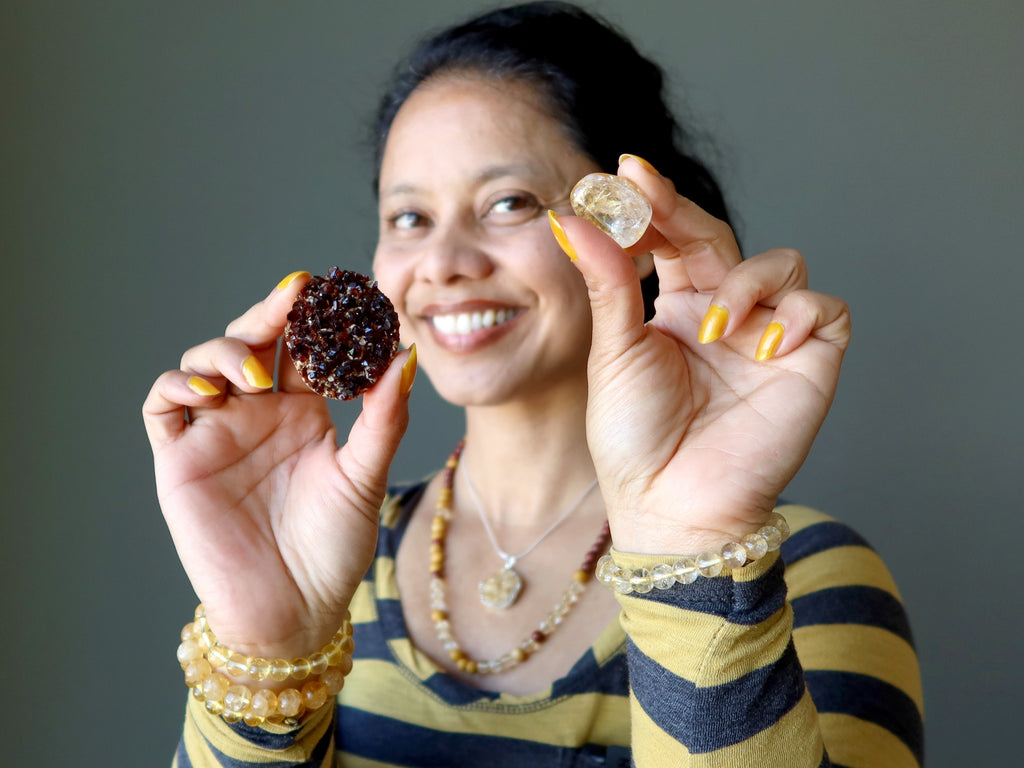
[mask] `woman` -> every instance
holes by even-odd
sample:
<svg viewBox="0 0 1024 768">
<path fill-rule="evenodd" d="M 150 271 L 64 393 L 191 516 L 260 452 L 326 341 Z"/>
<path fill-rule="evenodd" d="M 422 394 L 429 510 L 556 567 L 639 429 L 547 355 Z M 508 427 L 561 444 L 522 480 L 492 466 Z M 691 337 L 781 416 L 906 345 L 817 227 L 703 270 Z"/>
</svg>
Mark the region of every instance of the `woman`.
<svg viewBox="0 0 1024 768">
<path fill-rule="evenodd" d="M 182 561 L 219 643 L 245 657 L 290 659 L 347 642 L 333 637 L 351 611 L 356 659 L 334 706 L 312 696 L 300 717 L 263 723 L 248 706 L 246 722 L 232 723 L 192 698 L 178 764 L 505 765 L 733 765 L 920 764 L 920 695 L 915 657 L 895 588 L 878 558 L 849 530 L 808 509 L 780 507 L 794 533 L 780 553 L 729 545 L 783 527 L 773 516 L 779 495 L 802 463 L 831 402 L 850 329 L 843 301 L 808 290 L 805 263 L 797 253 L 778 249 L 742 261 L 718 188 L 679 136 L 662 100 L 660 72 L 610 28 L 570 5 L 540 2 L 491 13 L 427 40 L 399 73 L 378 115 L 380 238 L 373 269 L 382 289 L 395 303 L 407 347 L 363 402 L 363 411 L 340 450 L 324 401 L 308 391 L 287 361 L 271 374 L 286 315 L 309 273 L 293 273 L 217 338 L 192 349 L 155 383 L 144 410 L 154 454 L 161 505 Z M 466 438 L 442 473 L 384 498 L 389 466 L 407 423 L 407 398 L 419 363 L 442 396 L 466 409 Z M 570 213 L 568 193 L 579 177 L 603 169 L 633 180 L 653 203 L 652 226 L 628 252 Z M 700 576 L 679 557 L 709 551 L 740 558 Z M 283 681 L 256 680 L 247 691 L 297 688 L 309 670 L 285 665 Z M 617 590 L 586 583 L 610 536 L 613 554 L 603 570 Z M 632 89 L 628 112 L 612 101 L 617 78 Z M 597 49 L 618 67 L 595 72 L 587 57 Z M 651 586 L 666 564 L 676 577 Z"/>
</svg>

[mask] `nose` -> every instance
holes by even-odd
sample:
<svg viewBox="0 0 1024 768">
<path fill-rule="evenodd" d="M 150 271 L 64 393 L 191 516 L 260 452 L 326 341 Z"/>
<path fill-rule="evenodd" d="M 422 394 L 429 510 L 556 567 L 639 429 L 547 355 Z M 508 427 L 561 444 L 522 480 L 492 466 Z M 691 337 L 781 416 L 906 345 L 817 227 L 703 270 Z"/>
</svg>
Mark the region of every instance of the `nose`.
<svg viewBox="0 0 1024 768">
<path fill-rule="evenodd" d="M 425 245 L 425 252 L 419 261 L 417 270 L 421 279 L 436 284 L 447 284 L 467 279 L 481 279 L 486 277 L 494 270 L 494 264 L 483 246 L 481 234 L 472 222 L 454 220 L 447 222 L 437 222 Z"/>
</svg>

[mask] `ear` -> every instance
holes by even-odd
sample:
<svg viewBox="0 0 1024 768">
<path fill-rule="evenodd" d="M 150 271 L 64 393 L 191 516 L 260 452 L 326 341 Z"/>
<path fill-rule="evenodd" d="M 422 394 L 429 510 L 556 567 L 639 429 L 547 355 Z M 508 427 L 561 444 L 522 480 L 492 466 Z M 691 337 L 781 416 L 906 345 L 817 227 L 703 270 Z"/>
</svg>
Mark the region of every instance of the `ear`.
<svg viewBox="0 0 1024 768">
<path fill-rule="evenodd" d="M 654 264 L 653 255 L 650 251 L 633 257 L 634 264 L 637 270 L 638 275 L 641 280 L 649 276 L 654 269 Z"/>
</svg>

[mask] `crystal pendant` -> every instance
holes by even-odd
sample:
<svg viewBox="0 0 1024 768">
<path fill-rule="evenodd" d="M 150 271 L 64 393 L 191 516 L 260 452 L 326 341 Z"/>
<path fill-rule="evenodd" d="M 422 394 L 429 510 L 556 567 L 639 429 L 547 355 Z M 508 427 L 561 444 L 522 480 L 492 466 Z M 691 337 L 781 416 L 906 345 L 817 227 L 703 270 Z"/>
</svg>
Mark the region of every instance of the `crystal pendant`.
<svg viewBox="0 0 1024 768">
<path fill-rule="evenodd" d="M 651 204 L 639 187 L 629 179 L 605 173 L 593 173 L 582 178 L 573 188 L 570 198 L 571 206 L 578 217 L 589 221 L 611 237 L 624 249 L 639 241 L 649 225 L 652 214 Z"/>
<path fill-rule="evenodd" d="M 479 586 L 480 598 L 484 605 L 496 609 L 506 609 L 514 603 L 522 589 L 523 583 L 521 578 L 511 565 L 507 565 L 500 570 L 480 582 Z"/>
</svg>

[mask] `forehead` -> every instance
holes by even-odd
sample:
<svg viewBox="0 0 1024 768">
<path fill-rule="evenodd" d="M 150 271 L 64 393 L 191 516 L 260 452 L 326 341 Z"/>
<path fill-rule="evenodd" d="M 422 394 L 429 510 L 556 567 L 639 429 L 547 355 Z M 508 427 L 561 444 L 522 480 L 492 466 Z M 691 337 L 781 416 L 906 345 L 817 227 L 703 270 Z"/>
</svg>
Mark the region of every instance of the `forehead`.
<svg viewBox="0 0 1024 768">
<path fill-rule="evenodd" d="M 428 80 L 414 91 L 399 110 L 390 129 L 384 152 L 381 173 L 382 190 L 390 177 L 416 171 L 417 167 L 449 165 L 458 161 L 510 164 L 547 159 L 553 161 L 561 156 L 581 154 L 569 139 L 563 126 L 544 106 L 543 100 L 536 88 L 521 81 L 501 80 L 470 75 L 449 75 Z"/>
</svg>

